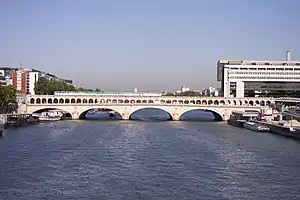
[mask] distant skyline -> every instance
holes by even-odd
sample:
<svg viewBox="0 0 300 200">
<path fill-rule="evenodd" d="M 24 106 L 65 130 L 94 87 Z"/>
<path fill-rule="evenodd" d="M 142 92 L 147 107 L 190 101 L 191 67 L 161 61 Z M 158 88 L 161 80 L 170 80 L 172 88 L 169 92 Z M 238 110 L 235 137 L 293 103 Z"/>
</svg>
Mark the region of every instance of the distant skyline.
<svg viewBox="0 0 300 200">
<path fill-rule="evenodd" d="M 292 60 L 300 60 L 300 38 L 299 15 L 300 1 L 292 0 L 214 0 L 207 1 L 193 0 L 92 0 L 85 1 L 78 0 L 0 0 L 0 66 L 19 67 L 21 62 L 25 68 L 35 68 L 57 75 L 62 78 L 73 79 L 76 85 L 91 88 L 100 88 L 106 90 L 133 90 L 136 86 L 138 89 L 156 91 L 163 90 L 174 91 L 185 85 L 193 89 L 202 89 L 210 86 L 219 87 L 220 85 L 216 80 L 216 64 L 218 59 L 252 60 L 284 60 L 286 50 L 291 51 Z"/>
</svg>

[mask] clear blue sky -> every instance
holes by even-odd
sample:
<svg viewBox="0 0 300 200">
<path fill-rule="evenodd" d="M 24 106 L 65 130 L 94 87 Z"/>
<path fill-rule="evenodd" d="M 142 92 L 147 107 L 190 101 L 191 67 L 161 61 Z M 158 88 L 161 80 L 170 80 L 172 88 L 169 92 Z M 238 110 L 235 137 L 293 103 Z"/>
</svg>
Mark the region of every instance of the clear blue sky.
<svg viewBox="0 0 300 200">
<path fill-rule="evenodd" d="M 98 87 L 107 90 L 131 90 L 135 87 L 143 89 L 158 90 L 162 89 L 177 90 L 183 83 L 195 89 L 200 89 L 210 86 L 220 86 L 216 81 L 216 62 L 220 59 L 284 60 L 286 50 L 292 51 L 292 60 L 300 60 L 300 28 L 299 24 L 300 14 L 300 1 L 295 0 L 147 0 L 18 0 L 0 0 L 0 65 L 18 67 L 21 61 L 26 68 L 35 68 L 53 73 L 65 78 L 70 78 L 80 85 L 93 88 Z"/>
</svg>

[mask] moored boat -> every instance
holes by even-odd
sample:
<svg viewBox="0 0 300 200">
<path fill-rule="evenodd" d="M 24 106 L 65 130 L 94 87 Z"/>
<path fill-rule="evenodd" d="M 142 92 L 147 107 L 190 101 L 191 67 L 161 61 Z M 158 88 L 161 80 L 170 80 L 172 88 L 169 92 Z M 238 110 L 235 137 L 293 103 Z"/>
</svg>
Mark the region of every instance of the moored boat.
<svg viewBox="0 0 300 200">
<path fill-rule="evenodd" d="M 227 119 L 227 124 L 230 125 L 237 127 L 238 127 L 242 128 L 245 121 L 246 120 L 240 120 L 232 118 L 231 117 L 228 121 Z"/>
<path fill-rule="evenodd" d="M 245 122 L 244 124 L 244 128 L 254 131 L 259 132 L 265 132 L 269 131 L 269 128 L 266 126 L 253 122 Z"/>
<path fill-rule="evenodd" d="M 39 121 L 57 121 L 62 119 L 63 114 L 59 111 L 50 111 L 46 112 L 43 112 L 39 114 L 38 114 L 33 115 L 39 118 Z"/>
<path fill-rule="evenodd" d="M 227 124 L 230 125 L 243 128 L 245 122 L 246 122 L 253 119 L 257 119 L 259 117 L 259 113 L 257 112 L 253 112 L 249 111 L 245 112 L 237 111 L 233 111 L 230 116 L 230 118 L 231 119 L 227 120 Z"/>
<path fill-rule="evenodd" d="M 39 116 L 39 120 L 42 121 L 56 121 L 61 120 L 61 117 L 59 116 Z"/>
</svg>

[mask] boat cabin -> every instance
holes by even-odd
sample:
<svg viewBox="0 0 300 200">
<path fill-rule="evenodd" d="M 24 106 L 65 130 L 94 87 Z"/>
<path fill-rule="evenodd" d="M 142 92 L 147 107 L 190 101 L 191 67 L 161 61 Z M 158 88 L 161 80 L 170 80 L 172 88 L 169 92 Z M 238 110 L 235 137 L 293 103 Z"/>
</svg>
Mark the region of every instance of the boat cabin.
<svg viewBox="0 0 300 200">
<path fill-rule="evenodd" d="M 242 120 L 248 121 L 251 120 L 259 120 L 260 118 L 260 113 L 257 111 L 233 111 L 230 117 L 231 119 Z"/>
</svg>

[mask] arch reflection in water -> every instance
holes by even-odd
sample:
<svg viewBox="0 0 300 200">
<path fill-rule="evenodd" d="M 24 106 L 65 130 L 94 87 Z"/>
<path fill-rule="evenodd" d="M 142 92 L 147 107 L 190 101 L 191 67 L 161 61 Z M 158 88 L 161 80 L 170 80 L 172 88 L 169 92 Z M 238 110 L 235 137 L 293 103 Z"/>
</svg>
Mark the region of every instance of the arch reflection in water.
<svg viewBox="0 0 300 200">
<path fill-rule="evenodd" d="M 157 108 L 144 108 L 136 111 L 131 114 L 129 119 L 131 120 L 148 121 L 163 121 L 172 120 L 172 118 L 171 114 L 164 110 Z"/>
<path fill-rule="evenodd" d="M 122 119 L 121 114 L 111 109 L 98 108 L 96 109 L 90 109 L 80 114 L 79 119 L 97 120 L 120 120 Z"/>
<path fill-rule="evenodd" d="M 222 116 L 220 114 L 213 111 L 208 110 L 194 109 L 196 110 L 191 110 L 184 113 L 180 116 L 180 120 L 183 121 L 218 121 L 222 120 Z"/>
</svg>

